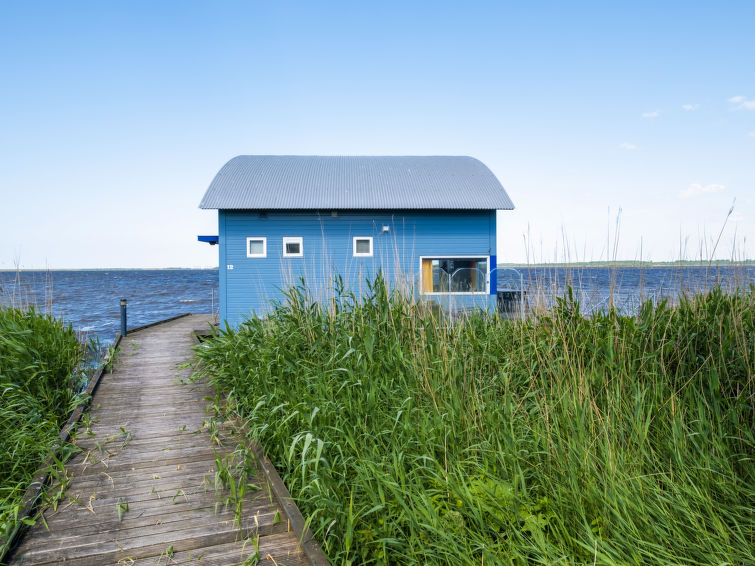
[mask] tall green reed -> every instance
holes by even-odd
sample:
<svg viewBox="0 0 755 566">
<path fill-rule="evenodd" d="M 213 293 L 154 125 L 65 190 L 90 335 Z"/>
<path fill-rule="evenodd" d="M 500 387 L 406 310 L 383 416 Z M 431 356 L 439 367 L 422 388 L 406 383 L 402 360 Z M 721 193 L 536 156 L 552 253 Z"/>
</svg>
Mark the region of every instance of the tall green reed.
<svg viewBox="0 0 755 566">
<path fill-rule="evenodd" d="M 78 399 L 85 375 L 80 368 L 88 349 L 80 342 L 71 326 L 33 309 L 24 310 L 0 307 L 0 537 L 9 533 L 20 518 L 24 493 L 53 446 L 61 429 Z"/>
<path fill-rule="evenodd" d="M 334 564 L 510 564 L 539 563 L 664 564 L 752 563 L 755 559 L 755 465 L 755 370 L 755 288 L 734 295 L 715 290 L 707 294 L 681 298 L 678 305 L 646 303 L 634 318 L 610 312 L 584 317 L 572 295 L 560 299 L 555 309 L 524 321 L 510 321 L 478 312 L 451 326 L 436 311 L 389 290 L 379 276 L 360 297 L 341 289 L 328 305 L 313 299 L 304 286 L 293 287 L 267 318 L 253 318 L 237 329 L 228 329 L 196 351 L 202 369 L 228 397 L 229 409 L 246 419 L 250 436 L 266 448 Z"/>
</svg>

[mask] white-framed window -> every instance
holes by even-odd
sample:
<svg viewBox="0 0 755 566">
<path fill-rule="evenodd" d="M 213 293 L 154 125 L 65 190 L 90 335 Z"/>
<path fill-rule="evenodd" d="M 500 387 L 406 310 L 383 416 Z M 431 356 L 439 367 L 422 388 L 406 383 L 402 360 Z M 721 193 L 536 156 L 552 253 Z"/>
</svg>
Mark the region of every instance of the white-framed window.
<svg viewBox="0 0 755 566">
<path fill-rule="evenodd" d="M 373 238 L 364 236 L 358 236 L 353 238 L 353 255 L 356 257 L 373 257 Z"/>
<path fill-rule="evenodd" d="M 420 256 L 420 288 L 423 295 L 439 294 L 443 295 L 454 294 L 489 294 L 489 256 Z"/>
<path fill-rule="evenodd" d="M 246 250 L 247 258 L 265 258 L 267 249 L 266 242 L 266 237 L 247 237 L 246 242 Z"/>
<path fill-rule="evenodd" d="M 303 257 L 303 237 L 283 237 L 283 257 Z"/>
</svg>

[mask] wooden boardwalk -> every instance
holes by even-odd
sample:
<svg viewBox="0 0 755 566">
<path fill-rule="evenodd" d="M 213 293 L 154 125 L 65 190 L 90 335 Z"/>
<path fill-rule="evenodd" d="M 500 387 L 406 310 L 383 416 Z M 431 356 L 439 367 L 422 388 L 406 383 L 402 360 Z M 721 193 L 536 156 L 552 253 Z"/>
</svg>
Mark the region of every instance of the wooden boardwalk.
<svg viewBox="0 0 755 566">
<path fill-rule="evenodd" d="M 241 525 L 234 504 L 227 505 L 230 490 L 216 487 L 216 456 L 228 457 L 236 446 L 226 431 L 219 431 L 220 444 L 209 434 L 208 397 L 214 395 L 206 384 L 181 383 L 191 372 L 178 366 L 191 357 L 195 331 L 206 331 L 209 317 L 192 315 L 136 332 L 122 340 L 119 359 L 113 372 L 103 376 L 92 402 L 90 434 L 80 433 L 76 444 L 83 449 L 66 466 L 71 482 L 56 510 L 48 509 L 44 515 L 47 527 L 38 521 L 26 534 L 9 562 L 15 565 L 55 564 L 88 565 L 121 564 L 195 564 L 203 566 L 258 563 L 289 566 L 322 562 L 312 558 L 310 540 L 304 553 L 289 519 L 291 501 L 280 501 L 272 481 L 258 469 L 252 481 L 260 490 L 248 489 L 242 500 Z"/>
</svg>

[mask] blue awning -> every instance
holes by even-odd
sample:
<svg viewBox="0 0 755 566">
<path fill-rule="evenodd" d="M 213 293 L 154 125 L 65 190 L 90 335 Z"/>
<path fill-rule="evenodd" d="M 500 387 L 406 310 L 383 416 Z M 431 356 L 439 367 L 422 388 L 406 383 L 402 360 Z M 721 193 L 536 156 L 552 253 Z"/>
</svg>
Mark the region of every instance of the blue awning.
<svg viewBox="0 0 755 566">
<path fill-rule="evenodd" d="M 206 242 L 210 244 L 210 245 L 214 245 L 218 244 L 219 240 L 219 236 L 215 235 L 198 235 L 197 238 L 199 242 Z"/>
</svg>

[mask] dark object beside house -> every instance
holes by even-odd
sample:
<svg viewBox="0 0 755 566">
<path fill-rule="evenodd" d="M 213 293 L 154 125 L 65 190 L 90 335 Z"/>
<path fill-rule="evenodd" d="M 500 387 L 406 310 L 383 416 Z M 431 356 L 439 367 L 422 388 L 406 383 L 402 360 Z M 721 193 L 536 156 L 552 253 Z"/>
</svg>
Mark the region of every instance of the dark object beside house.
<svg viewBox="0 0 755 566">
<path fill-rule="evenodd" d="M 498 312 L 511 318 L 520 317 L 523 311 L 523 302 L 525 299 L 525 290 L 509 290 L 507 291 L 498 291 L 496 307 Z"/>
</svg>

